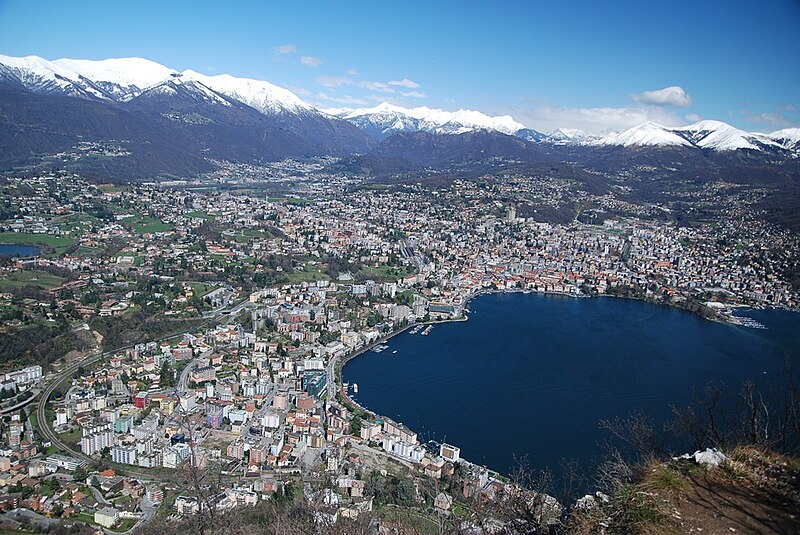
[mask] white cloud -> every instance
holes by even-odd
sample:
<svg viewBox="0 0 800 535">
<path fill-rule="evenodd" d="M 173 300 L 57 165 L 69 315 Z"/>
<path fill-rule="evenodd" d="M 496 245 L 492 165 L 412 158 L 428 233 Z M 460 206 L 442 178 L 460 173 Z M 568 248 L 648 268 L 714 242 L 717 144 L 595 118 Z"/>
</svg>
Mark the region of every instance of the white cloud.
<svg viewBox="0 0 800 535">
<path fill-rule="evenodd" d="M 358 75 L 358 71 L 354 68 L 351 68 L 347 70 L 346 73 L 348 76 L 356 76 Z"/>
<path fill-rule="evenodd" d="M 597 134 L 613 131 L 622 131 L 647 121 L 651 121 L 666 126 L 679 126 L 685 123 L 680 117 L 669 111 L 657 106 L 626 107 L 620 108 L 605 107 L 589 108 L 568 108 L 543 104 L 530 107 L 522 107 L 511 110 L 505 110 L 504 113 L 510 113 L 518 121 L 533 129 L 544 132 L 548 132 L 561 128 L 579 129 L 592 134 Z"/>
<path fill-rule="evenodd" d="M 288 89 L 297 95 L 302 96 L 309 96 L 311 95 L 311 91 L 301 86 L 286 85 L 287 89 Z"/>
<path fill-rule="evenodd" d="M 319 76 L 314 80 L 319 84 L 325 87 L 332 88 L 339 87 L 345 85 L 350 85 L 354 83 L 354 81 L 350 77 L 346 76 Z"/>
<path fill-rule="evenodd" d="M 691 98 L 681 86 L 671 86 L 662 89 L 650 91 L 646 91 L 630 96 L 634 101 L 646 104 L 661 106 L 671 106 L 686 107 L 690 106 L 692 102 Z"/>
<path fill-rule="evenodd" d="M 702 117 L 699 115 L 694 113 L 690 113 L 685 116 L 687 120 L 694 122 L 698 122 L 702 120 Z"/>
<path fill-rule="evenodd" d="M 333 102 L 350 105 L 362 105 L 367 104 L 367 101 L 347 95 L 338 96 L 329 94 L 322 92 L 318 92 L 315 96 L 315 98 L 324 101 Z"/>
<path fill-rule="evenodd" d="M 396 93 L 397 91 L 386 83 L 373 81 L 362 81 L 358 83 L 359 87 L 367 89 L 371 91 L 379 92 L 392 93 Z"/>
<path fill-rule="evenodd" d="M 323 63 L 319 58 L 311 56 L 301 56 L 300 62 L 304 65 L 310 67 L 317 67 Z"/>
<path fill-rule="evenodd" d="M 289 54 L 297 52 L 297 48 L 296 45 L 292 44 L 285 44 L 277 47 L 276 51 L 280 54 Z"/>
<path fill-rule="evenodd" d="M 793 125 L 783 114 L 777 113 L 760 113 L 762 114 L 750 115 L 747 120 L 754 123 L 764 123 L 779 127 L 785 127 Z"/>
<path fill-rule="evenodd" d="M 419 84 L 411 80 L 405 78 L 398 81 L 389 81 L 387 85 L 392 86 L 402 87 L 410 89 L 416 89 L 420 87 Z"/>
<path fill-rule="evenodd" d="M 345 86 L 354 86 L 371 92 L 381 94 L 377 97 L 381 100 L 386 100 L 389 95 L 395 95 L 399 97 L 410 98 L 427 98 L 426 94 L 417 90 L 420 86 L 417 82 L 406 78 L 399 80 L 392 80 L 388 82 L 384 82 L 365 80 L 354 80 L 355 70 L 351 69 L 347 71 L 347 76 L 319 76 L 314 79 L 320 85 L 331 90 Z M 363 97 L 373 100 L 374 95 L 366 95 Z M 330 97 L 331 93 L 323 93 Z"/>
<path fill-rule="evenodd" d="M 402 80 L 393 80 L 388 82 L 366 81 L 360 81 L 357 85 L 362 88 L 372 91 L 389 94 L 398 94 L 405 97 L 420 98 L 424 98 L 428 95 L 418 91 L 402 91 L 402 89 L 416 89 L 421 86 L 417 83 L 407 78 Z"/>
</svg>

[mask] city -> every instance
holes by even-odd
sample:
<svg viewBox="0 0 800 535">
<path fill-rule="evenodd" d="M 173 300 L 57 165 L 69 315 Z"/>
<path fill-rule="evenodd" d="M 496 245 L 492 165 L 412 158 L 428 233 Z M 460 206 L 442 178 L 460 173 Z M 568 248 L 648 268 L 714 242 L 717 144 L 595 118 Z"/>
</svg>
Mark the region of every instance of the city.
<svg viewBox="0 0 800 535">
<path fill-rule="evenodd" d="M 454 498 L 440 489 L 443 481 L 457 482 L 459 500 L 497 492 L 509 483 L 502 475 L 461 458 L 458 445 L 427 443 L 399 422 L 372 413 L 349 398 L 354 386 L 341 382 L 342 363 L 413 325 L 465 319 L 470 298 L 480 293 L 502 291 L 544 292 L 577 297 L 604 295 L 630 296 L 692 311 L 716 321 L 740 322 L 732 312 L 739 306 L 798 308 L 798 292 L 778 274 L 795 260 L 782 255 L 798 249 L 796 237 L 751 215 L 748 192 L 708 224 L 681 226 L 651 217 L 670 206 L 623 206 L 630 215 L 592 223 L 546 223 L 517 213 L 530 199 L 543 198 L 556 205 L 571 185 L 548 177 L 507 176 L 488 187 L 482 180 L 455 180 L 444 188 L 416 184 L 371 188 L 347 176 L 324 176 L 324 170 L 286 161 L 277 170 L 261 169 L 260 179 L 292 184 L 293 192 L 277 197 L 251 191 L 252 179 L 237 179 L 238 190 L 192 185 L 93 186 L 74 174 L 11 179 L 4 188 L 18 201 L 1 239 L 41 244 L 42 256 L 8 260 L 3 265 L 5 323 L 12 330 L 34 324 L 61 330 L 74 341 L 61 348 L 66 361 L 50 360 L 45 374 L 41 365 L 7 373 L 2 391 L 15 399 L 6 403 L 8 448 L 2 454 L 5 510 L 27 509 L 48 517 L 87 519 L 93 524 L 124 531 L 162 511 L 181 517 L 208 507 L 224 510 L 260 501 L 295 485 L 307 493 L 330 492 L 320 498 L 331 522 L 373 510 L 372 478 L 388 473 L 428 482 L 414 487 L 418 500 L 427 492 L 436 510 L 449 511 Z M 217 471 L 220 485 L 213 491 L 177 484 L 174 471 Z M 620 204 L 613 196 L 583 193 L 582 201 L 607 212 Z M 558 518 L 560 506 L 550 497 L 541 513 Z M 25 409 L 25 393 L 45 391 Z M 335 483 L 330 490 L 317 487 L 324 478 Z M 206 184 L 230 183 L 215 175 Z M 48 523 L 49 518 L 35 516 L 30 521 Z"/>
</svg>

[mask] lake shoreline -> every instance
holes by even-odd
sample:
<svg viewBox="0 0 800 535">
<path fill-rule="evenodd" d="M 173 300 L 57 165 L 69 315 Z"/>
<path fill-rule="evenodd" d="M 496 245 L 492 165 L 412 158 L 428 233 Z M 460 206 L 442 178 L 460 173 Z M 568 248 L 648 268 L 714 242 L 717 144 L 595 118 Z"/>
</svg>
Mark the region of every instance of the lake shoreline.
<svg viewBox="0 0 800 535">
<path fill-rule="evenodd" d="M 42 253 L 42 247 L 34 244 L 16 243 L 0 243 L 0 257 L 5 258 L 19 258 L 24 259 L 40 257 Z"/>
<path fill-rule="evenodd" d="M 384 362 L 376 366 L 371 365 L 365 366 L 359 365 L 357 375 L 348 374 L 349 384 L 358 383 L 360 387 L 363 381 L 364 393 L 368 396 L 358 401 L 346 396 L 346 401 L 351 402 L 358 412 L 363 412 L 362 417 L 368 418 L 385 416 L 394 420 L 406 422 L 414 430 L 422 433 L 422 437 L 431 437 L 450 436 L 453 430 L 436 423 L 436 419 L 432 419 L 425 415 L 426 411 L 421 412 L 415 407 L 420 404 L 420 399 L 426 399 L 428 395 L 425 387 L 421 390 L 412 384 L 402 380 L 396 373 L 400 372 L 403 378 L 409 367 L 415 368 L 414 374 L 419 374 L 424 369 L 427 382 L 435 381 L 434 376 L 430 376 L 429 364 L 434 368 L 444 365 L 438 355 L 441 355 L 443 360 L 451 362 L 447 365 L 461 367 L 462 363 L 469 365 L 469 360 L 475 360 L 466 354 L 462 354 L 465 350 L 463 342 L 460 346 L 457 342 L 464 338 L 475 337 L 475 333 L 480 332 L 482 337 L 491 337 L 488 333 L 493 332 L 494 327 L 485 327 L 486 318 L 498 318 L 489 320 L 489 324 L 497 325 L 498 321 L 502 323 L 513 322 L 517 320 L 511 318 L 523 316 L 548 316 L 553 312 L 558 313 L 558 309 L 563 310 L 567 309 L 572 310 L 571 314 L 575 314 L 576 307 L 566 304 L 566 300 L 554 300 L 550 305 L 546 302 L 550 300 L 534 299 L 530 301 L 534 308 L 530 308 L 528 299 L 509 301 L 491 301 L 491 313 L 488 317 L 482 314 L 473 318 L 472 311 L 468 309 L 472 303 L 472 300 L 480 296 L 485 296 L 509 294 L 527 294 L 536 295 L 542 298 L 549 295 L 567 297 L 619 297 L 611 295 L 593 296 L 581 296 L 559 293 L 551 294 L 543 292 L 524 291 L 520 289 L 496 290 L 483 289 L 472 294 L 464 302 L 465 313 L 464 317 L 428 322 L 412 323 L 385 335 L 368 345 L 343 358 L 340 366 L 337 370 L 337 385 L 343 394 L 349 393 L 340 387 L 344 384 L 343 373 L 344 366 L 372 349 L 379 344 L 384 343 L 398 335 L 417 325 L 442 324 L 481 320 L 474 328 L 454 334 L 450 331 L 445 343 L 440 337 L 437 341 L 434 336 L 430 342 L 418 340 L 416 336 L 403 339 L 398 346 L 392 346 L 392 349 L 398 348 L 403 357 L 402 359 L 375 359 L 377 363 Z M 696 341 L 703 343 L 711 343 L 711 347 L 720 348 L 714 354 L 719 369 L 725 369 L 727 365 L 720 366 L 719 361 L 721 353 L 725 351 L 731 351 L 731 348 L 725 349 L 723 342 L 718 343 L 714 340 L 744 337 L 750 338 L 760 331 L 753 329 L 752 334 L 747 334 L 742 330 L 729 331 L 711 327 L 715 324 L 720 325 L 731 324 L 727 322 L 693 322 L 689 320 L 693 316 L 698 318 L 697 314 L 685 314 L 675 315 L 665 314 L 668 310 L 678 308 L 667 306 L 654 308 L 662 313 L 655 313 L 655 322 L 650 322 L 641 325 L 649 325 L 644 329 L 655 332 L 661 332 L 663 323 L 658 323 L 659 317 L 662 321 L 666 320 L 673 328 L 683 329 L 688 325 L 692 325 L 690 333 L 696 332 L 701 334 L 692 334 L 691 336 L 695 342 L 695 346 L 690 346 L 689 354 L 700 355 L 697 349 Z M 674 361 L 683 358 L 683 352 L 675 349 L 666 348 L 665 353 L 674 357 L 653 357 L 657 352 L 644 352 L 651 360 L 650 367 L 666 366 L 665 373 L 681 373 L 685 378 L 683 383 L 674 383 L 674 377 L 663 384 L 672 384 L 676 387 L 682 388 L 691 381 L 697 381 L 698 388 L 711 378 L 716 377 L 712 371 L 710 375 L 692 375 L 685 371 L 675 372 Z M 583 312 L 583 307 L 578 307 L 580 315 L 588 318 L 593 314 L 602 321 L 606 318 L 596 316 L 599 310 L 613 310 L 620 316 L 613 320 L 615 325 L 621 325 L 619 317 L 624 317 L 631 314 L 635 316 L 653 316 L 649 312 L 639 307 L 609 305 L 616 301 L 622 302 L 645 302 L 649 305 L 657 304 L 664 305 L 664 303 L 654 303 L 639 299 L 622 297 L 622 299 L 608 300 L 606 304 L 598 308 L 590 306 L 587 310 L 588 314 Z M 500 467 L 499 473 L 507 473 L 503 462 L 497 463 L 492 461 L 491 455 L 487 456 L 483 449 L 477 447 L 474 443 L 467 446 L 468 439 L 454 437 L 447 442 L 455 443 L 463 449 L 469 448 L 474 453 L 465 455 L 467 459 L 474 458 L 478 459 L 479 464 L 488 466 L 495 470 Z M 527 347 L 540 357 L 546 358 L 545 355 L 552 354 L 552 343 L 559 347 L 559 341 L 553 342 L 549 345 L 541 346 L 540 342 L 547 338 L 552 339 L 552 330 L 545 327 L 543 331 L 537 330 L 535 345 Z M 575 345 L 580 346 L 583 339 L 581 334 L 581 324 L 574 324 L 564 329 L 568 334 L 565 340 L 568 347 L 571 340 L 573 348 L 565 347 L 564 352 L 575 353 Z M 651 402 L 651 410 L 656 414 L 660 413 L 653 408 L 664 409 L 674 400 L 665 396 L 671 395 L 671 391 L 667 389 L 658 394 L 661 398 Z M 368 378 L 363 375 L 363 370 L 368 368 L 379 370 L 384 378 L 374 383 L 372 377 Z M 553 373 L 551 368 L 559 369 L 558 365 L 553 365 L 548 361 L 542 361 L 543 368 L 536 368 L 535 374 L 546 373 Z M 508 387 L 504 387 L 499 391 L 494 387 L 488 391 L 480 393 L 471 392 L 470 397 L 493 396 L 500 392 L 506 391 Z M 396 390 L 397 384 L 403 384 L 403 393 L 400 398 L 394 399 L 395 394 L 383 394 L 384 387 Z M 755 364 L 759 369 L 758 373 L 760 377 L 763 370 L 769 369 L 769 376 L 765 371 L 763 377 L 780 377 L 779 371 L 768 366 L 760 369 L 761 364 Z M 570 362 L 579 367 L 569 374 L 583 372 L 577 371 L 581 366 L 585 366 L 581 357 L 572 357 Z M 602 357 L 595 366 L 604 371 L 597 372 L 603 374 L 610 366 L 614 367 L 614 363 L 605 364 Z M 756 318 L 766 322 L 764 318 L 768 319 L 771 317 L 762 315 L 768 310 L 754 309 Z M 632 346 L 613 346 L 629 352 L 637 350 L 639 342 L 634 342 Z M 582 427 L 594 434 L 597 425 L 597 419 Z M 769 335 L 765 333 L 757 335 L 760 337 L 780 336 L 780 330 Z M 741 377 L 737 372 L 731 384 L 739 384 Z M 603 385 L 611 385 L 616 378 L 599 382 Z M 688 403 L 692 401 L 688 399 L 674 399 L 679 404 Z M 682 335 L 676 335 L 675 339 L 680 346 Z M 449 390 L 450 386 L 437 386 L 433 388 Z M 594 386 L 583 386 L 584 389 L 589 388 L 588 392 L 594 392 Z M 503 380 L 517 381 L 518 377 L 512 376 Z M 497 352 L 493 349 L 484 353 L 491 356 Z M 638 369 L 630 366 L 625 369 L 626 374 L 631 370 Z M 376 406 L 376 393 L 382 401 Z M 541 461 L 544 465 L 548 460 L 545 454 Z M 508 307 L 510 316 L 506 316 L 503 312 Z M 635 331 L 628 330 L 629 334 L 640 332 L 638 327 Z M 656 374 L 652 379 L 661 381 L 660 376 Z M 651 395 L 649 391 L 643 394 L 650 400 Z M 441 403 L 435 406 L 444 408 L 448 405 Z M 418 355 L 426 355 L 425 360 L 420 360 Z M 437 355 L 435 361 L 429 359 L 431 355 Z M 503 340 L 508 340 L 508 336 L 515 336 L 511 334 L 506 334 Z M 527 342 L 521 341 L 516 344 L 524 346 Z M 788 322 L 792 324 L 796 321 L 788 317 Z M 457 355 L 447 355 L 447 353 L 462 352 Z M 605 393 L 601 392 L 601 397 L 605 403 Z M 520 333 L 535 331 L 528 330 L 519 330 Z M 479 310 L 483 310 L 485 304 L 481 303 Z M 644 373 L 651 373 L 650 369 L 645 368 Z M 555 305 L 556 301 L 562 301 L 562 305 Z M 735 345 L 733 350 L 741 354 Z M 518 364 L 512 360 L 509 366 Z M 728 378 L 727 372 L 720 375 Z M 452 363 L 454 357 L 459 364 Z M 409 348 L 414 352 L 409 356 Z M 784 310 L 776 307 L 775 311 Z M 464 444 L 454 442 L 461 440 Z M 623 411 L 619 415 L 628 414 Z M 538 452 L 534 457 L 539 458 Z M 632 339 L 628 333 L 628 340 Z M 591 341 L 584 342 L 591 345 Z M 391 349 L 386 352 L 391 354 Z M 419 379 L 414 379 L 414 384 Z M 541 414 L 536 416 L 541 419 Z M 704 323 L 709 327 L 703 327 Z M 581 351 L 585 354 L 589 351 Z M 482 371 L 476 374 L 481 375 Z M 433 403 L 433 399 L 428 402 Z M 442 383 L 446 385 L 450 383 Z M 549 383 L 545 386 L 549 387 Z M 531 451 L 539 451 L 535 449 Z"/>
</svg>

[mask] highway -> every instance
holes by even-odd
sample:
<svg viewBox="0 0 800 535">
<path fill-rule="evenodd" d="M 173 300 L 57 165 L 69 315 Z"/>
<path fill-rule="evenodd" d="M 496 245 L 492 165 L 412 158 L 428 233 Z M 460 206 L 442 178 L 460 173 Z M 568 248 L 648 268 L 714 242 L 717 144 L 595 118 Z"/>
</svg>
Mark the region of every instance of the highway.
<svg viewBox="0 0 800 535">
<path fill-rule="evenodd" d="M 0 409 L 0 415 L 3 415 L 18 411 L 20 409 L 32 403 L 41 392 L 41 389 L 38 385 L 31 390 L 32 394 L 30 397 L 12 406 Z"/>
</svg>

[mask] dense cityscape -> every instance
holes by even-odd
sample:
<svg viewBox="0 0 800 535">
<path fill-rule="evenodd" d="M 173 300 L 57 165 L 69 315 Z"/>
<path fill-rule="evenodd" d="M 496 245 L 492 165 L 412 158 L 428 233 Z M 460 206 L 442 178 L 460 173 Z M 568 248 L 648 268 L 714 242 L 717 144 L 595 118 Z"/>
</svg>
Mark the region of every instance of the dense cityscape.
<svg viewBox="0 0 800 535">
<path fill-rule="evenodd" d="M 646 3 L 550 2 L 237 2 L 0 2 L 0 535 L 786 535 L 800 532 L 800 69 L 790 67 L 800 54 L 800 3 L 788 0 Z"/>
<path fill-rule="evenodd" d="M 44 363 L 9 370 L 2 385 L 5 418 L 1 504 L 23 522 L 47 526 L 56 519 L 77 519 L 122 532 L 161 514 L 178 518 L 212 508 L 222 511 L 297 491 L 319 505 L 319 523 L 354 517 L 389 503 L 427 503 L 434 513 L 468 521 L 475 497 L 503 494 L 509 476 L 461 459 L 458 445 L 427 442 L 403 424 L 370 412 L 350 399 L 354 386 L 341 382 L 342 364 L 365 351 L 381 351 L 387 337 L 404 330 L 423 336 L 439 321 L 466 320 L 470 298 L 483 292 L 524 291 L 579 297 L 606 295 L 633 297 L 687 310 L 715 321 L 749 323 L 733 313 L 738 306 L 797 308 L 798 290 L 786 280 L 798 249 L 795 235 L 763 221 L 749 206 L 758 190 L 742 191 L 708 221 L 682 225 L 658 215 L 671 212 L 670 203 L 637 205 L 608 194 L 593 195 L 555 177 L 515 175 L 453 180 L 446 184 L 379 184 L 325 172 L 326 161 L 288 161 L 266 168 L 223 167 L 205 180 L 123 186 L 90 184 L 76 174 L 61 173 L 8 178 L 3 186 L 4 218 L 0 242 L 35 244 L 41 254 L 3 260 L 2 308 L 7 350 L 35 356 L 45 343 Z M 566 224 L 540 221 L 531 205 L 555 207 L 576 196 L 589 210 Z M 538 505 L 539 517 L 559 518 L 561 506 L 550 496 Z M 217 472 L 216 487 L 192 485 L 191 472 Z M 726 185 L 710 184 L 697 194 L 699 204 Z M 31 329 L 48 331 L 47 340 L 31 336 Z M 623 214 L 595 220 L 598 212 Z M 391 478 L 401 481 L 388 493 Z"/>
</svg>

